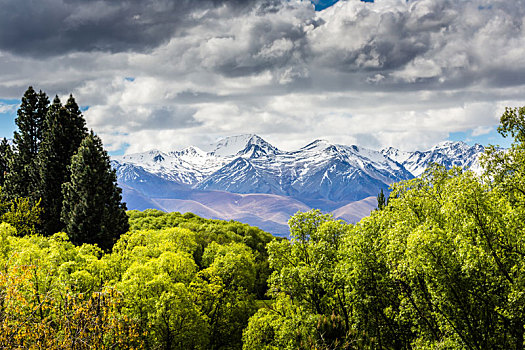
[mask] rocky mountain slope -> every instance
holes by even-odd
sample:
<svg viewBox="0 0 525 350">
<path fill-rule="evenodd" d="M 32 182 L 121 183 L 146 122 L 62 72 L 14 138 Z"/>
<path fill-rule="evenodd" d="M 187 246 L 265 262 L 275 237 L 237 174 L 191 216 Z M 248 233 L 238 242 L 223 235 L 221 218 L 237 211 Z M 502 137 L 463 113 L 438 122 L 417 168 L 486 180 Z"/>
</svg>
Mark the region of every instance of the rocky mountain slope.
<svg viewBox="0 0 525 350">
<path fill-rule="evenodd" d="M 404 152 L 391 147 L 381 151 L 382 154 L 402 164 L 413 176 L 420 176 L 430 164 L 435 163 L 451 168 L 456 165 L 463 168 L 472 170 L 477 173 L 481 172 L 479 160 L 479 155 L 484 152 L 484 146 L 477 144 L 470 146 L 463 142 L 444 141 L 426 151 Z"/>
</svg>

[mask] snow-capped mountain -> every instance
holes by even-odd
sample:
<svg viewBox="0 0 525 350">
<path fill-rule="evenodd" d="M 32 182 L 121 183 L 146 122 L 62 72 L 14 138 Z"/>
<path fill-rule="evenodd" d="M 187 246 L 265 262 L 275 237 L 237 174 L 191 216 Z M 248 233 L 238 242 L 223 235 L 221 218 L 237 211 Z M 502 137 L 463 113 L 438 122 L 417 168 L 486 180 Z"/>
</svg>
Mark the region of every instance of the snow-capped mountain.
<svg viewBox="0 0 525 350">
<path fill-rule="evenodd" d="M 238 156 L 256 158 L 267 155 L 274 155 L 282 152 L 258 136 L 253 134 L 242 135 L 229 137 L 220 140 L 208 147 L 211 148 L 210 155 L 226 157 L 234 156 Z"/>
<path fill-rule="evenodd" d="M 118 177 L 128 179 L 137 171 L 136 167 L 163 179 L 190 186 L 195 186 L 236 158 L 257 158 L 282 153 L 257 135 L 240 135 L 223 139 L 209 146 L 210 151 L 206 152 L 195 146 L 190 146 L 179 151 L 165 152 L 154 150 L 142 153 L 131 154 L 113 158 L 113 165 L 117 172 Z M 127 171 L 118 171 L 122 166 L 126 166 Z"/>
<path fill-rule="evenodd" d="M 458 166 L 465 169 L 469 169 L 477 173 L 481 172 L 479 160 L 479 156 L 484 152 L 485 148 L 481 145 L 477 144 L 470 146 L 463 142 L 444 141 L 426 151 L 404 152 L 391 147 L 381 150 L 382 154 L 395 160 L 401 164 L 416 177 L 422 174 L 430 164 L 435 163 L 445 166 L 447 168 Z"/>
<path fill-rule="evenodd" d="M 204 190 L 223 190 L 235 193 L 269 193 L 292 197 L 305 201 L 321 199 L 339 202 L 359 200 L 376 194 L 381 188 L 385 189 L 393 182 L 413 177 L 401 165 L 378 152 L 354 146 L 333 145 L 319 139 L 295 152 L 282 152 L 253 157 L 238 157 L 207 178 L 195 187 Z"/>
<path fill-rule="evenodd" d="M 410 173 L 397 162 L 379 152 L 356 146 L 335 145 L 322 140 L 315 141 L 296 151 L 290 152 L 283 152 L 256 135 L 242 135 L 224 139 L 209 147 L 210 151 L 206 152 L 195 147 L 189 147 L 181 151 L 169 152 L 153 151 L 116 157 L 113 164 L 117 171 L 119 180 L 125 183 L 136 180 L 145 172 L 192 189 L 222 191 L 237 193 L 263 193 L 310 199 L 324 199 L 332 201 L 350 201 L 359 200 L 378 193 L 382 189 L 387 189 L 391 183 L 413 177 Z"/>
<path fill-rule="evenodd" d="M 317 140 L 297 150 L 289 152 L 280 150 L 256 135 L 250 134 L 225 138 L 203 149 L 191 146 L 181 150 L 168 152 L 152 151 L 115 157 L 112 162 L 129 208 L 143 209 L 149 207 L 172 211 L 190 211 L 209 217 L 227 219 L 239 219 L 282 234 L 286 227 L 286 219 L 299 208 L 317 208 L 334 213 L 345 219 L 354 220 L 356 216 L 349 212 L 360 205 L 365 207 L 364 212 L 372 210 L 374 200 L 366 199 L 375 196 L 394 182 L 419 176 L 430 163 L 435 162 L 449 167 L 457 165 L 477 170 L 479 166 L 478 158 L 485 148 L 479 145 L 471 147 L 461 142 L 444 142 L 426 151 L 405 152 L 392 148 L 377 151 L 361 147 L 332 144 L 323 140 Z M 255 202 L 264 203 L 264 210 Z M 349 205 L 359 200 L 359 205 Z"/>
</svg>

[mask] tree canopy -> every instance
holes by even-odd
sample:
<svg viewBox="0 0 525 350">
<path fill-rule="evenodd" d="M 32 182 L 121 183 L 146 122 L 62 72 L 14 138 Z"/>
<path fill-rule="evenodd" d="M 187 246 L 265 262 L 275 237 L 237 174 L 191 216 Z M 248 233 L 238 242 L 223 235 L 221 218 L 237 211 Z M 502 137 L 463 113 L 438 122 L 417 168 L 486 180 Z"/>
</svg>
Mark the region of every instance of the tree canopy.
<svg viewBox="0 0 525 350">
<path fill-rule="evenodd" d="M 13 142 L 15 151 L 11 156 L 9 160 L 9 172 L 7 172 L 7 193 L 12 199 L 18 197 L 29 197 L 35 201 L 38 199 L 35 193 L 35 185 L 38 181 L 38 174 L 36 162 L 36 158 L 42 141 L 44 126 L 46 122 L 47 113 L 49 105 L 49 100 L 46 94 L 41 91 L 38 93 L 30 86 L 25 92 L 18 110 L 15 120 L 18 130 L 14 132 Z"/>
</svg>

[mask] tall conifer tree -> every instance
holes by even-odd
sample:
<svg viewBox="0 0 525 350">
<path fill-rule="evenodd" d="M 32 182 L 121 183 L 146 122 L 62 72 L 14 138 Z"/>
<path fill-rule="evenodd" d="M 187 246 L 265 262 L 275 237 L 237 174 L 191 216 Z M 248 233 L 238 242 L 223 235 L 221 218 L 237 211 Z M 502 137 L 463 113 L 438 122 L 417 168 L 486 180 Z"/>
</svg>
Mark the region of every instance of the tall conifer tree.
<svg viewBox="0 0 525 350">
<path fill-rule="evenodd" d="M 14 144 L 15 152 L 11 160 L 10 171 L 7 176 L 6 182 L 7 192 L 11 198 L 20 197 L 32 197 L 36 202 L 35 189 L 33 186 L 36 180 L 35 176 L 37 175 L 36 164 L 36 160 L 39 148 L 42 138 L 43 127 L 47 113 L 49 102 L 46 94 L 41 91 L 37 94 L 31 86 L 26 90 L 22 99 L 21 105 L 17 112 L 17 118 L 14 120 L 19 130 L 14 133 Z"/>
<path fill-rule="evenodd" d="M 387 204 L 387 200 L 384 194 L 383 189 L 381 189 L 381 190 L 377 197 L 377 209 L 379 210 L 383 210 Z"/>
<path fill-rule="evenodd" d="M 57 95 L 48 111 L 42 142 L 38 155 L 39 184 L 37 194 L 42 200 L 41 205 L 44 211 L 42 217 L 43 233 L 48 235 L 53 234 L 63 229 L 63 225 L 60 220 L 62 208 L 62 184 L 69 181 L 69 172 L 68 167 L 71 161 L 71 157 L 77 150 L 82 140 L 87 134 L 84 120 L 78 109 L 78 113 L 72 112 L 62 105 Z M 75 101 L 71 96 L 70 100 Z"/>
<path fill-rule="evenodd" d="M 111 167 L 109 157 L 102 144 L 101 140 L 92 132 L 83 140 L 77 152 L 73 157 L 69 169 L 71 174 L 70 181 L 62 186 L 63 195 L 62 220 L 65 225 L 65 230 L 69 235 L 72 242 L 77 244 L 82 243 L 95 243 L 105 250 L 110 249 L 121 234 L 125 233 L 129 228 L 128 219 L 125 212 L 126 206 L 121 201 L 121 190 L 117 185 L 117 178 L 115 172 Z"/>
<path fill-rule="evenodd" d="M 37 126 L 35 134 L 36 138 L 35 151 L 32 155 L 36 158 L 40 144 L 42 140 L 44 131 L 45 123 L 46 118 L 50 103 L 48 96 L 40 90 L 38 94 L 36 108 L 37 117 L 36 122 L 37 120 Z"/>
<path fill-rule="evenodd" d="M 9 167 L 10 161 L 12 157 L 13 156 L 11 147 L 8 142 L 6 138 L 3 138 L 3 139 L 0 144 L 0 187 L 4 187 L 5 182 L 7 174 L 9 170 Z"/>
<path fill-rule="evenodd" d="M 80 144 L 87 134 L 87 130 L 85 120 L 79 107 L 75 99 L 71 93 L 70 95 L 64 107 L 65 107 L 69 114 L 70 118 L 70 124 L 72 128 L 74 137 L 80 137 L 80 141 L 74 140 L 79 142 L 77 143 Z M 74 153 L 76 153 L 76 148 Z"/>
</svg>

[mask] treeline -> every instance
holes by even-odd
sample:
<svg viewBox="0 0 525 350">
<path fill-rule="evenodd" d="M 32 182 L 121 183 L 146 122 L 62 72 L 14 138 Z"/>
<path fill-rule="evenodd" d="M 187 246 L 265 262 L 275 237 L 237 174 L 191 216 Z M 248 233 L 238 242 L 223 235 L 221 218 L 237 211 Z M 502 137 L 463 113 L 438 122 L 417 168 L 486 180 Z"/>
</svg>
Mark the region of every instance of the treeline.
<svg viewBox="0 0 525 350">
<path fill-rule="evenodd" d="M 14 135 L 12 148 L 5 138 L 0 145 L 0 184 L 5 205 L 1 214 L 7 215 L 6 221 L 15 226 L 19 235 L 37 233 L 47 236 L 65 230 L 74 244 L 95 243 L 104 249 L 110 249 L 120 235 L 128 230 L 128 221 L 125 213 L 126 207 L 121 201 L 121 191 L 117 186 L 116 176 L 110 165 L 110 161 L 101 141 L 92 131 L 88 132 L 83 115 L 72 94 L 63 106 L 57 95 L 51 104 L 43 91 L 37 92 L 30 86 L 22 98 L 15 122 L 18 128 Z"/>
</svg>

